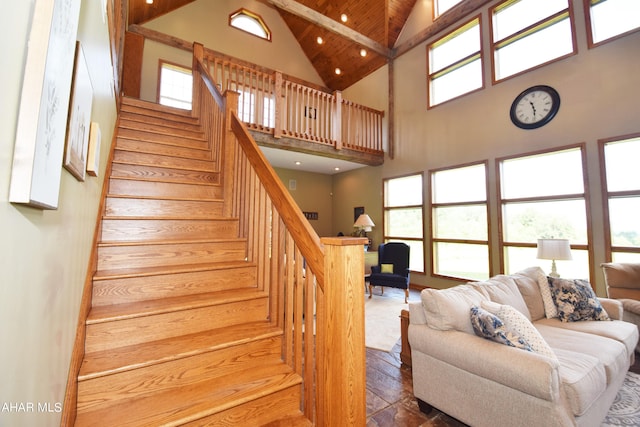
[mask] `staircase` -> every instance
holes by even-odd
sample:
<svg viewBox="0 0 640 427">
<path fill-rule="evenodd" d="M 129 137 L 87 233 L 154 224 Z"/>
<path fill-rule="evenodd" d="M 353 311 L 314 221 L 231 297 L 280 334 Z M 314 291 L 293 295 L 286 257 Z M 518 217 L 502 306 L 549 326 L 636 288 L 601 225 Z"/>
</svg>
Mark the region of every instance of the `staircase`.
<svg viewBox="0 0 640 427">
<path fill-rule="evenodd" d="M 222 186 L 224 171 L 215 170 L 215 158 L 197 119 L 188 112 L 141 101 L 125 98 L 121 107 L 116 142 L 97 251 L 97 271 L 94 276 L 91 310 L 86 321 L 85 355 L 79 372 L 75 426 L 238 425 L 247 426 L 312 425 L 300 412 L 302 378 L 282 361 L 283 330 L 270 320 L 268 287 L 258 282 L 257 266 L 247 260 L 247 241 L 238 237 L 238 219 L 224 216 Z"/>
</svg>

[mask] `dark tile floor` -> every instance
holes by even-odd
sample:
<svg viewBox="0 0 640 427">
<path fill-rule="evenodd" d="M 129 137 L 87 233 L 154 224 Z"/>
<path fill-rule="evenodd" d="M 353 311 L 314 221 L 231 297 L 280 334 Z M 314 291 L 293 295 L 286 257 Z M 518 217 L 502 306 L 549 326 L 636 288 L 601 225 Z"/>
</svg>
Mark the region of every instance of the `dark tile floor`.
<svg viewBox="0 0 640 427">
<path fill-rule="evenodd" d="M 419 410 L 417 402 L 413 394 L 411 369 L 401 364 L 400 358 L 401 344 L 399 340 L 390 353 L 388 352 L 367 348 L 367 427 L 464 427 L 464 424 L 434 409 L 427 416 Z M 636 353 L 636 362 L 630 369 L 630 371 L 640 374 L 640 354 Z M 419 293 L 412 290 L 410 296 L 410 301 L 419 301 Z"/>
</svg>

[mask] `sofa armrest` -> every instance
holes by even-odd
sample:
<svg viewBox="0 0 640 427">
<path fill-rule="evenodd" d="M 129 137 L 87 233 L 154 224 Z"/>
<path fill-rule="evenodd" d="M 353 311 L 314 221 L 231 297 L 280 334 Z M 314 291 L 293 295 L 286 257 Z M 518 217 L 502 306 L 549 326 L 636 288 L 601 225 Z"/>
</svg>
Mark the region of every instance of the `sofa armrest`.
<svg viewBox="0 0 640 427">
<path fill-rule="evenodd" d="M 429 369 L 429 367 L 419 366 L 420 357 L 416 357 L 416 352 L 420 352 L 442 361 L 456 368 L 517 390 L 535 397 L 550 401 L 559 400 L 560 390 L 559 361 L 535 353 L 510 347 L 467 333 L 453 330 L 447 331 L 434 330 L 425 324 L 415 324 L 412 310 L 408 334 L 412 352 L 413 370 L 420 369 Z"/>
<path fill-rule="evenodd" d="M 409 304 L 409 313 L 410 315 L 409 320 L 410 324 L 417 324 L 426 325 L 427 321 L 425 312 L 421 302 L 413 302 Z"/>
<path fill-rule="evenodd" d="M 372 274 L 376 274 L 380 273 L 381 269 L 379 265 L 375 265 L 371 266 L 371 272 Z"/>
<path fill-rule="evenodd" d="M 618 320 L 622 320 L 623 314 L 623 306 L 621 302 L 615 299 L 605 298 L 598 298 L 602 306 L 605 310 L 611 319 Z"/>
</svg>

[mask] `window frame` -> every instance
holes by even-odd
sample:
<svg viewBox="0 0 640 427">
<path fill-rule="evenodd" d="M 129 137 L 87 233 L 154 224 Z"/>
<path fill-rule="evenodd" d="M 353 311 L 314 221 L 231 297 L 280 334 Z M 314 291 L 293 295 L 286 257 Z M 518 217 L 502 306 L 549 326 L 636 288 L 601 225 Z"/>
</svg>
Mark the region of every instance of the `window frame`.
<svg viewBox="0 0 640 427">
<path fill-rule="evenodd" d="M 433 2 L 432 13 L 432 17 L 433 21 L 434 21 L 445 15 L 451 11 L 456 9 L 464 0 L 457 0 L 457 3 L 444 11 L 445 12 L 438 13 L 438 8 L 439 0 L 434 0 Z"/>
<path fill-rule="evenodd" d="M 634 33 L 640 31 L 640 26 L 622 33 L 616 35 L 598 42 L 594 42 L 593 37 L 593 29 L 591 16 L 591 12 L 592 0 L 583 0 L 583 4 L 585 20 L 585 26 L 587 37 L 587 44 L 589 49 L 591 49 L 621 38 Z M 606 0 L 601 0 L 597 2 L 599 3 Z"/>
<path fill-rule="evenodd" d="M 422 271 L 411 269 L 411 273 L 426 275 L 425 226 L 425 212 L 424 203 L 425 197 L 424 193 L 425 187 L 423 172 L 418 172 L 397 176 L 383 178 L 382 183 L 382 217 L 383 215 L 382 224 L 382 239 L 383 243 L 391 241 L 404 241 L 421 242 L 423 250 Z M 412 205 L 403 205 L 387 207 L 387 182 L 392 180 L 405 178 L 419 176 L 421 181 L 421 204 Z M 401 210 L 403 209 L 420 209 L 421 213 L 421 230 L 422 238 L 398 236 L 392 236 L 387 234 L 387 230 L 390 228 L 387 224 L 387 212 L 394 210 Z"/>
<path fill-rule="evenodd" d="M 184 74 L 190 74 L 193 80 L 193 73 L 192 69 L 188 67 L 181 64 L 176 63 L 162 59 L 159 59 L 158 64 L 158 68 L 156 96 L 156 103 L 161 104 L 162 75 L 163 68 L 166 64 L 170 68 L 188 71 L 189 72 Z M 187 111 L 192 110 L 193 106 L 193 93 L 192 94 L 191 104 Z M 169 107 L 176 108 L 183 108 L 179 107 L 171 106 Z M 193 92 L 193 82 L 191 90 Z M 166 105 L 165 103 L 161 105 Z"/>
<path fill-rule="evenodd" d="M 478 14 L 449 31 L 441 37 L 426 45 L 427 95 L 427 108 L 428 110 L 484 89 L 485 88 L 484 51 L 482 15 Z M 440 77 L 444 76 L 461 68 L 475 61 L 480 60 L 481 80 L 481 86 L 433 105 L 431 103 L 432 82 Z M 479 37 L 479 51 L 473 53 L 461 59 L 442 68 L 432 72 L 430 68 L 431 60 L 431 51 L 432 47 L 437 47 L 443 44 L 468 30 L 473 27 L 474 20 L 477 22 Z"/>
<path fill-rule="evenodd" d="M 522 0 L 504 0 L 488 8 L 491 64 L 491 71 L 492 85 L 502 82 L 556 62 L 575 55 L 578 53 L 575 19 L 572 0 L 567 0 L 567 8 L 563 10 L 527 26 L 499 40 L 494 40 L 494 17 L 496 12 L 507 7 L 511 4 Z M 549 60 L 505 77 L 497 79 L 496 75 L 497 69 L 496 58 L 496 54 L 498 50 L 522 39 L 545 29 L 560 21 L 563 14 L 568 14 L 571 31 L 571 42 L 573 47 L 572 51 L 564 55 Z"/>
<path fill-rule="evenodd" d="M 233 12 L 229 16 L 228 21 L 228 25 L 233 28 L 258 38 L 264 40 L 271 42 L 272 40 L 272 33 L 264 20 L 260 15 L 245 8 L 241 8 Z M 259 35 L 239 27 L 233 25 L 233 20 L 239 16 L 244 16 L 254 21 L 260 25 L 264 31 L 267 37 L 263 37 Z"/>
<path fill-rule="evenodd" d="M 434 248 L 437 243 L 452 243 L 482 245 L 486 245 L 488 254 L 488 278 L 494 276 L 493 265 L 493 259 L 491 239 L 491 215 L 489 189 L 489 164 L 488 160 L 480 161 L 428 170 L 428 193 L 430 196 L 428 202 L 428 210 L 431 220 L 429 223 L 429 240 L 431 276 L 437 278 L 443 278 L 463 282 L 467 282 L 474 279 L 453 276 L 436 273 L 435 256 L 435 252 Z M 479 206 L 484 205 L 486 210 L 487 226 L 487 240 L 474 240 L 458 239 L 436 238 L 434 235 L 434 209 L 443 207 L 466 206 Z M 479 165 L 484 165 L 485 173 L 485 199 L 460 202 L 451 202 L 435 203 L 433 199 L 434 191 L 434 174 L 440 172 L 469 167 Z"/>
<path fill-rule="evenodd" d="M 640 133 L 636 133 L 607 138 L 598 140 L 598 145 L 600 168 L 601 187 L 603 204 L 604 237 L 605 247 L 605 257 L 607 262 L 612 262 L 614 252 L 625 253 L 640 254 L 640 248 L 620 246 L 615 246 L 612 244 L 610 215 L 609 203 L 610 199 L 614 198 L 633 197 L 640 199 L 640 189 L 635 190 L 617 191 L 609 191 L 607 182 L 606 167 L 605 146 L 609 143 L 622 141 L 632 139 L 640 138 Z"/>
<path fill-rule="evenodd" d="M 506 273 L 505 248 L 510 247 L 531 248 L 535 249 L 538 242 L 505 242 L 504 217 L 503 210 L 506 203 L 526 203 L 580 200 L 584 200 L 585 208 L 586 244 L 571 242 L 571 249 L 586 251 L 590 283 L 594 283 L 594 268 L 593 264 L 594 256 L 592 222 L 588 176 L 587 152 L 585 142 L 564 146 L 513 155 L 505 157 L 496 158 L 495 167 L 498 204 L 497 208 L 498 220 L 498 246 L 500 271 Z M 502 165 L 504 161 L 521 158 L 532 157 L 566 151 L 580 149 L 582 169 L 582 177 L 583 193 L 577 193 L 547 196 L 540 196 L 509 198 L 504 198 L 502 191 L 503 184 Z"/>
</svg>

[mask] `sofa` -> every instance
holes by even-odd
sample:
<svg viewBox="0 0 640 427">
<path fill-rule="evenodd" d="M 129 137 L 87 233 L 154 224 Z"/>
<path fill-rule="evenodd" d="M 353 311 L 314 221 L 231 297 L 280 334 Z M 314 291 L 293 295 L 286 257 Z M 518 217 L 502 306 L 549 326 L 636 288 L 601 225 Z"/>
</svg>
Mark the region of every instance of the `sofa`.
<svg viewBox="0 0 640 427">
<path fill-rule="evenodd" d="M 640 263 L 602 263 L 601 266 L 604 275 L 608 297 L 619 300 L 622 304 L 623 308 L 623 320 L 634 324 L 640 328 Z M 636 352 L 640 352 L 640 342 L 636 348 Z"/>
<path fill-rule="evenodd" d="M 622 320 L 622 304 L 615 300 L 595 297 L 590 285 L 584 281 L 550 278 L 537 266 L 513 274 L 495 276 L 484 282 L 473 282 L 442 290 L 426 289 L 421 292 L 421 301 L 409 304 L 410 317 L 408 337 L 411 348 L 414 394 L 423 412 L 433 407 L 471 426 L 600 426 L 617 394 L 634 359 L 634 349 L 638 341 L 638 327 Z"/>
</svg>

